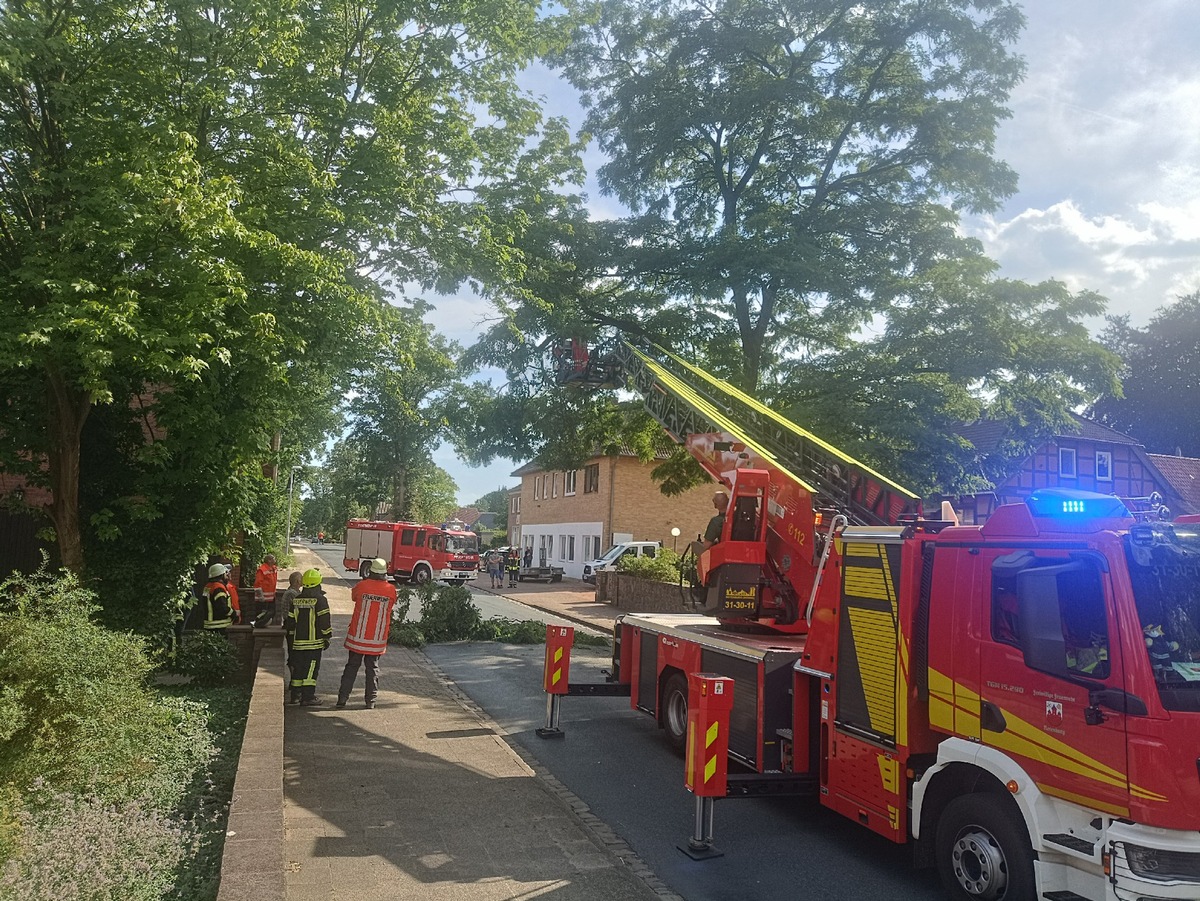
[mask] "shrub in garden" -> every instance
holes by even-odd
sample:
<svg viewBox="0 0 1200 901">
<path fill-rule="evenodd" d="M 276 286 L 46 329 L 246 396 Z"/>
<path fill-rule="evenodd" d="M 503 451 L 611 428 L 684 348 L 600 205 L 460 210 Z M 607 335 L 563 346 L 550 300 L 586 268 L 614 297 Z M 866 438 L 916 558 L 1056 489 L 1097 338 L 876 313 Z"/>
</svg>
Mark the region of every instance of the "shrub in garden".
<svg viewBox="0 0 1200 901">
<path fill-rule="evenodd" d="M 0 899 L 58 899 L 68 901 L 159 901 L 175 882 L 175 869 L 190 847 L 190 832 L 144 802 L 128 801 L 109 804 L 97 799 L 52 792 L 39 781 L 34 787 L 25 809 L 18 814 L 19 837 L 15 854 L 0 873 Z"/>
<path fill-rule="evenodd" d="M 179 702 L 163 702 L 145 682 L 152 668 L 140 638 L 107 630 L 90 620 L 96 611 L 92 595 L 71 575 L 52 576 L 43 569 L 30 576 L 15 574 L 0 585 L 0 752 L 0 784 L 13 783 L 20 792 L 40 776 L 56 790 L 95 794 L 105 801 L 132 800 L 148 791 L 157 792 L 181 773 L 194 770 L 207 752 L 203 743 L 192 745 L 201 730 Z"/>
<path fill-rule="evenodd" d="M 436 586 L 428 584 L 423 588 L 421 628 L 425 641 L 433 643 L 466 640 L 473 636 L 481 620 L 480 609 L 472 602 L 470 590 L 461 585 L 449 586 Z"/>
<path fill-rule="evenodd" d="M 668 548 L 660 548 L 654 557 L 622 557 L 617 563 L 616 569 L 620 572 L 648 580 L 678 584 L 680 579 L 681 556 Z"/>
<path fill-rule="evenodd" d="M 169 671 L 189 677 L 197 685 L 212 686 L 226 684 L 234 679 L 238 673 L 239 663 L 236 651 L 224 634 L 207 631 L 197 631 L 186 634 L 176 652 Z"/>
</svg>

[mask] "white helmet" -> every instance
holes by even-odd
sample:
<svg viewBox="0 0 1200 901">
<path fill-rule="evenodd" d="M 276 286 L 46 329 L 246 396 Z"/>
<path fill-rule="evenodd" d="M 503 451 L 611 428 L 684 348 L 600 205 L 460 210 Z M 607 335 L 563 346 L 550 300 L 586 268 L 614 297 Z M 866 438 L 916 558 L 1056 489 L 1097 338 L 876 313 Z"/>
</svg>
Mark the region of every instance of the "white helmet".
<svg viewBox="0 0 1200 901">
<path fill-rule="evenodd" d="M 208 579 L 217 579 L 223 577 L 227 574 L 227 570 L 225 564 L 219 563 L 212 563 L 208 569 Z"/>
<path fill-rule="evenodd" d="M 371 563 L 369 570 L 371 574 L 377 574 L 386 575 L 387 571 L 387 565 L 385 560 L 381 558 L 374 558 Z"/>
</svg>

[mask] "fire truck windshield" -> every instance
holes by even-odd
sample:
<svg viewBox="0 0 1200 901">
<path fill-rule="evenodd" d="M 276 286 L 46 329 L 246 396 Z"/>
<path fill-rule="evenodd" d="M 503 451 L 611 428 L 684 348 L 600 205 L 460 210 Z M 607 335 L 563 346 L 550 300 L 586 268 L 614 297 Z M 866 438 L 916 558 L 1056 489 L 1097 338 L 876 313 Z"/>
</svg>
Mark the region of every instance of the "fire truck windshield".
<svg viewBox="0 0 1200 901">
<path fill-rule="evenodd" d="M 476 535 L 471 534 L 467 535 L 459 534 L 447 534 L 445 537 L 445 548 L 447 552 L 452 553 L 465 554 L 476 553 L 478 544 Z"/>
<path fill-rule="evenodd" d="M 1200 527 L 1194 524 L 1140 523 L 1132 528 L 1126 539 L 1126 549 L 1134 595 L 1145 645 L 1164 706 L 1168 709 L 1200 712 Z"/>
</svg>

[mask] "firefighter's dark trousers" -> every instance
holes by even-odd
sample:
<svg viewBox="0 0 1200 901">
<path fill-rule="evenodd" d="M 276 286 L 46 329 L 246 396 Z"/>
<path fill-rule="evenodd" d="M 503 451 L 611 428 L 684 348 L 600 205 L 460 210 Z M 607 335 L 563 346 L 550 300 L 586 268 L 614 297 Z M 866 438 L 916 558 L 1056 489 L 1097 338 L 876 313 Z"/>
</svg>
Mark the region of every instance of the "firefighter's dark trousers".
<svg viewBox="0 0 1200 901">
<path fill-rule="evenodd" d="M 289 665 L 291 672 L 290 689 L 292 700 L 309 700 L 315 697 L 317 681 L 323 651 L 319 648 L 315 649 L 297 649 L 293 648 L 289 655 Z"/>
<path fill-rule="evenodd" d="M 348 651 L 348 659 L 341 680 L 338 698 L 338 704 L 345 704 L 351 695 L 361 665 L 365 664 L 366 674 L 365 696 L 364 700 L 368 704 L 374 703 L 378 695 L 379 673 L 379 655 L 366 655 L 352 651 Z"/>
</svg>

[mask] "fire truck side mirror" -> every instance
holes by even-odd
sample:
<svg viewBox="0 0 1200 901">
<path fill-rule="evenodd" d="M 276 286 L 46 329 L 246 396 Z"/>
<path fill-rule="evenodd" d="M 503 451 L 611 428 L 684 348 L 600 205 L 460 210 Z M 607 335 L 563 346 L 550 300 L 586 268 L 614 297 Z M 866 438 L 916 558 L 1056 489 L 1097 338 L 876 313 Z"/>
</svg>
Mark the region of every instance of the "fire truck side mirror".
<svg viewBox="0 0 1200 901">
<path fill-rule="evenodd" d="M 1080 564 L 1072 563 L 1061 566 L 1026 569 L 1017 576 L 1017 587 L 1019 602 L 1020 630 L 1019 642 L 1026 665 L 1036 670 L 1064 678 L 1070 677 L 1067 662 L 1066 644 L 1064 639 L 1058 585 L 1058 574 Z"/>
</svg>

